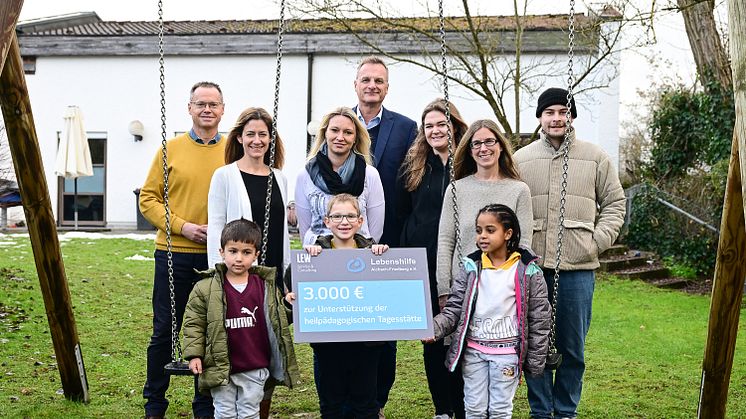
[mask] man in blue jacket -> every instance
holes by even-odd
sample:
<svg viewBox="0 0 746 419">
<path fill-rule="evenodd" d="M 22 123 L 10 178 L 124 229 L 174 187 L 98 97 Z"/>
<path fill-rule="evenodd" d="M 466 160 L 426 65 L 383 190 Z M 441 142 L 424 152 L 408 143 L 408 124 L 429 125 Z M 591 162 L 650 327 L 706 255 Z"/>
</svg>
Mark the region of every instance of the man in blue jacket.
<svg viewBox="0 0 746 419">
<path fill-rule="evenodd" d="M 358 99 L 358 104 L 355 108 L 358 118 L 366 127 L 371 138 L 371 152 L 374 163 L 381 177 L 385 199 L 385 217 L 383 234 L 380 242 L 395 248 L 399 243 L 400 228 L 396 214 L 395 187 L 398 172 L 406 153 L 417 134 L 417 124 L 408 117 L 384 108 L 383 103 L 389 87 L 388 68 L 381 58 L 373 56 L 363 58 L 359 64 L 354 84 Z M 378 400 L 381 411 L 379 416 L 383 416 L 383 408 L 388 399 L 388 395 L 395 379 L 396 349 L 396 341 L 386 342 L 379 361 L 378 386 Z"/>
</svg>

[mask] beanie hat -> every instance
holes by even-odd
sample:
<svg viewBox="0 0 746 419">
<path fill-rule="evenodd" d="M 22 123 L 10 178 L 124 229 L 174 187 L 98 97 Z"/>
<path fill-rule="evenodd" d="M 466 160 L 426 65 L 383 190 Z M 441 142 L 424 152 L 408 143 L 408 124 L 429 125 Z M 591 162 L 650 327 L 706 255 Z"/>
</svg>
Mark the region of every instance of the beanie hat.
<svg viewBox="0 0 746 419">
<path fill-rule="evenodd" d="M 568 91 L 561 88 L 549 88 L 539 95 L 536 112 L 536 117 L 539 118 L 544 110 L 550 106 L 559 105 L 567 106 L 567 99 Z M 577 108 L 573 97 L 570 102 L 571 104 L 571 114 L 573 119 L 577 117 Z"/>
</svg>

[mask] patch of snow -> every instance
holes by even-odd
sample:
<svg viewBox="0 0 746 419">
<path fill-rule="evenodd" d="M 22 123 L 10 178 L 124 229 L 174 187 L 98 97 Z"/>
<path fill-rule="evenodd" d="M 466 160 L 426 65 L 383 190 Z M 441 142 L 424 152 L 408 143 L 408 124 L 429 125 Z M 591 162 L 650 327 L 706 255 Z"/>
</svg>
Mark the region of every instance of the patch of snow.
<svg viewBox="0 0 746 419">
<path fill-rule="evenodd" d="M 154 261 L 154 258 L 148 257 L 137 254 L 135 255 L 124 258 L 126 260 L 146 261 Z"/>
<path fill-rule="evenodd" d="M 86 239 L 90 240 L 103 239 L 115 239 L 122 238 L 135 240 L 154 241 L 156 234 L 154 233 L 137 233 L 133 232 L 125 233 L 112 233 L 108 232 L 104 233 L 75 231 L 70 231 L 57 234 L 60 241 L 67 241 L 71 239 Z M 14 233 L 6 234 L 0 233 L 0 240 L 17 237 L 22 238 L 29 238 L 29 233 Z"/>
</svg>

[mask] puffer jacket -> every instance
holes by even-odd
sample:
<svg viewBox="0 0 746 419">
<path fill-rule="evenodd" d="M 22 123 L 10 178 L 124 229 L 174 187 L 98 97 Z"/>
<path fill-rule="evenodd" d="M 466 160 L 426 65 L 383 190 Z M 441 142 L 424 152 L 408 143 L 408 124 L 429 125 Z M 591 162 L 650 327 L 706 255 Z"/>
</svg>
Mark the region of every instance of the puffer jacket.
<svg viewBox="0 0 746 419">
<path fill-rule="evenodd" d="M 211 388 L 227 384 L 230 371 L 229 351 L 225 323 L 226 301 L 223 286 L 227 269 L 226 264 L 220 263 L 213 269 L 202 272 L 204 279 L 196 283 L 190 295 L 186 308 L 183 326 L 184 339 L 183 352 L 184 359 L 202 358 L 203 371 L 198 380 L 200 392 L 208 394 Z M 291 388 L 298 384 L 300 376 L 295 356 L 286 309 L 282 302 L 282 295 L 275 285 L 275 267 L 253 266 L 249 270 L 249 274 L 256 274 L 265 281 L 264 311 L 270 346 L 270 377 L 278 382 Z"/>
<path fill-rule="evenodd" d="M 516 272 L 515 284 L 519 326 L 518 371 L 524 370 L 533 375 L 537 375 L 543 372 L 548 351 L 551 314 L 546 285 L 542 271 L 535 263 L 537 258 L 528 250 L 522 248 L 518 250 L 521 255 Z M 478 296 L 478 279 L 482 271 L 481 256 L 482 252 L 478 250 L 464 258 L 464 267 L 454 279 L 450 295 L 443 311 L 433 319 L 435 339 L 440 339 L 454 332 L 453 341 L 446 356 L 446 366 L 450 371 L 454 371 L 463 354 L 468 329 Z"/>
<path fill-rule="evenodd" d="M 599 268 L 598 255 L 610 247 L 616 239 L 623 224 L 626 210 L 626 199 L 617 172 L 608 154 L 597 145 L 574 139 L 576 134 L 572 132 L 569 154 L 562 253 L 561 270 L 584 270 Z M 541 133 L 540 138 L 516 152 L 513 156 L 522 178 L 531 190 L 534 225 L 533 230 L 532 248 L 540 258 L 539 265 L 548 268 L 554 268 L 556 259 L 562 174 L 563 170 L 563 147 L 556 151 L 545 134 Z"/>
</svg>

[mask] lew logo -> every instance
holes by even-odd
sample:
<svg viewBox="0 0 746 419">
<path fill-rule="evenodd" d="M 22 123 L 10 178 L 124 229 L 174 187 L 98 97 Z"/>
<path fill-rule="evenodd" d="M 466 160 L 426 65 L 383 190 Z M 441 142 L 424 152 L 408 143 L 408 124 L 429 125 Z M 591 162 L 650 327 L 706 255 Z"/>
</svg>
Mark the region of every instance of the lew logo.
<svg viewBox="0 0 746 419">
<path fill-rule="evenodd" d="M 304 252 L 303 253 L 299 253 L 296 255 L 296 259 L 297 263 L 310 263 L 311 259 L 311 257 L 308 253 Z"/>
</svg>

